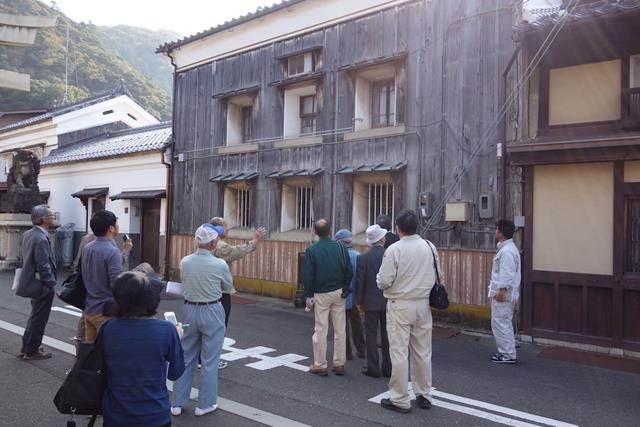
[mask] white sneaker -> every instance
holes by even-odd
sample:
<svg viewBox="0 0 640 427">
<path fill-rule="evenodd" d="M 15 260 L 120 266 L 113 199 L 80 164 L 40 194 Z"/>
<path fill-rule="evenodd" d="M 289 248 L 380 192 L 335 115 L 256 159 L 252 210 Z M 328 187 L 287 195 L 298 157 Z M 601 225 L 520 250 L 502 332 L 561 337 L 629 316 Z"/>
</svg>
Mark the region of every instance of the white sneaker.
<svg viewBox="0 0 640 427">
<path fill-rule="evenodd" d="M 171 414 L 174 416 L 180 416 L 182 413 L 182 407 L 176 406 L 171 406 Z"/>
<path fill-rule="evenodd" d="M 209 413 L 214 412 L 217 408 L 217 404 L 215 404 L 206 408 L 200 408 L 196 407 L 194 412 L 195 416 L 202 416 Z"/>
<path fill-rule="evenodd" d="M 220 360 L 218 365 L 218 369 L 223 369 L 227 367 L 228 366 L 228 362 L 224 360 Z"/>
</svg>

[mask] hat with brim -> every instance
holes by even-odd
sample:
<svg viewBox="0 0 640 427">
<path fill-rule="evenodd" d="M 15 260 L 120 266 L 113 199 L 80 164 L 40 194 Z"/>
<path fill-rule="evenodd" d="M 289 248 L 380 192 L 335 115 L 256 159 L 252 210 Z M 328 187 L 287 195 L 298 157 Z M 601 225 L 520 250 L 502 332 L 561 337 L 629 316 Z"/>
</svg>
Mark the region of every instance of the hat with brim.
<svg viewBox="0 0 640 427">
<path fill-rule="evenodd" d="M 196 230 L 195 235 L 196 242 L 199 244 L 206 244 L 218 238 L 218 232 L 214 229 L 212 225 L 208 224 L 203 224 Z"/>
<path fill-rule="evenodd" d="M 373 245 L 382 239 L 386 235 L 387 231 L 386 229 L 382 228 L 379 225 L 375 224 L 370 226 L 366 230 L 366 243 L 369 245 Z"/>
</svg>

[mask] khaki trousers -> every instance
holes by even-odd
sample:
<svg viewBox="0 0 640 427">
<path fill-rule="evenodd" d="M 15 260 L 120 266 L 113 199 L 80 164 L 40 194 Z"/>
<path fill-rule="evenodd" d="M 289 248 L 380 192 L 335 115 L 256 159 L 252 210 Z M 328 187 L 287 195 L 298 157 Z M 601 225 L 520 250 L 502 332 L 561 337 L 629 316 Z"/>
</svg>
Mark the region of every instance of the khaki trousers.
<svg viewBox="0 0 640 427">
<path fill-rule="evenodd" d="M 346 361 L 345 303 L 345 299 L 341 298 L 342 288 L 331 292 L 314 294 L 315 304 L 314 308 L 315 318 L 315 326 L 312 338 L 314 357 L 314 367 L 318 369 L 327 369 L 327 360 L 326 356 L 327 348 L 328 320 L 330 314 L 334 333 L 333 366 L 344 366 Z"/>
<path fill-rule="evenodd" d="M 423 396 L 431 402 L 432 367 L 431 363 L 432 349 L 432 317 L 428 299 L 420 299 L 418 300 L 387 300 L 387 331 L 389 342 L 392 372 L 389 384 L 389 393 L 392 403 L 402 408 L 410 408 L 410 399 L 408 391 L 409 363 L 410 359 L 412 389 L 416 396 Z"/>
<path fill-rule="evenodd" d="M 99 314 L 93 315 L 89 315 L 85 313 L 84 316 L 84 327 L 85 325 L 84 341 L 90 343 L 94 342 L 97 336 L 99 330 L 103 323 L 108 320 L 113 318 L 112 317 Z"/>
</svg>

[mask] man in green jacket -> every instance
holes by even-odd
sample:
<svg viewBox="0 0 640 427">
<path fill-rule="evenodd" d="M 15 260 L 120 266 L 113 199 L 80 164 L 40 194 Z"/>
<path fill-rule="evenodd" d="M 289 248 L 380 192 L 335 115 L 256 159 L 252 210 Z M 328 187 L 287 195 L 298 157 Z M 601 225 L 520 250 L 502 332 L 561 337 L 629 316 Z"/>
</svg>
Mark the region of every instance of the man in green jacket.
<svg viewBox="0 0 640 427">
<path fill-rule="evenodd" d="M 319 237 L 319 241 L 311 245 L 305 253 L 303 276 L 304 290 L 304 295 L 307 299 L 307 307 L 314 306 L 315 318 L 315 326 L 312 338 L 314 357 L 314 363 L 308 368 L 311 373 L 322 376 L 328 376 L 326 353 L 327 345 L 328 319 L 330 313 L 334 332 L 333 371 L 336 375 L 344 375 L 344 367 L 346 359 L 345 300 L 342 294 L 342 288 L 350 284 L 353 273 L 346 249 L 338 242 L 331 240 L 331 223 L 325 219 L 321 219 L 314 223 L 315 234 Z"/>
</svg>

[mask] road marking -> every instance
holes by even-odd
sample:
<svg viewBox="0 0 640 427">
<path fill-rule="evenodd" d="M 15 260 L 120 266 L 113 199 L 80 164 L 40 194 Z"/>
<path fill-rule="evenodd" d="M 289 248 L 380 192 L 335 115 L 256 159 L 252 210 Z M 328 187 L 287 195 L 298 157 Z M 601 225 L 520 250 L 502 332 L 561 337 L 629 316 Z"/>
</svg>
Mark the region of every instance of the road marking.
<svg viewBox="0 0 640 427">
<path fill-rule="evenodd" d="M 81 317 L 82 313 L 82 311 L 70 305 L 66 305 L 65 307 L 53 306 L 50 311 L 55 311 L 64 313 L 72 315 L 72 316 Z"/>
<path fill-rule="evenodd" d="M 278 367 L 283 366 L 305 372 L 309 370 L 308 366 L 294 363 L 303 360 L 308 359 L 308 357 L 292 353 L 285 354 L 280 356 L 269 356 L 265 354 L 276 351 L 272 348 L 261 346 L 253 347 L 245 349 L 240 349 L 233 347 L 236 341 L 229 337 L 225 337 L 223 348 L 227 353 L 220 354 L 221 359 L 228 361 L 234 361 L 249 358 L 260 359 L 259 361 L 246 364 L 245 366 L 262 371 Z"/>
<path fill-rule="evenodd" d="M 279 426 L 288 427 L 312 427 L 305 424 L 265 411 L 218 396 L 218 408 L 227 412 L 270 426 L 279 427 Z M 43 339 L 43 343 L 48 346 L 69 354 L 75 355 L 75 347 L 56 339 L 45 336 Z M 11 324 L 0 319 L 0 328 L 7 330 L 21 336 L 24 334 L 24 328 Z M 197 388 L 192 388 L 190 395 L 191 399 L 197 398 L 198 392 Z M 167 380 L 167 385 L 172 391 L 172 383 Z"/>
<path fill-rule="evenodd" d="M 541 424 L 556 427 L 578 427 L 577 425 L 508 408 L 477 400 L 471 399 L 456 395 L 439 391 L 434 389 L 431 396 L 435 396 L 500 413 L 536 423 L 534 424 L 469 407 L 452 403 L 437 399 L 432 399 L 432 404 L 450 410 L 463 413 L 510 426 L 523 427 L 540 427 Z M 387 391 L 369 399 L 370 402 L 379 404 L 382 399 L 389 397 L 389 392 Z M 411 382 L 408 383 L 409 395 L 411 400 L 415 400 L 415 395 L 413 391 Z"/>
</svg>

